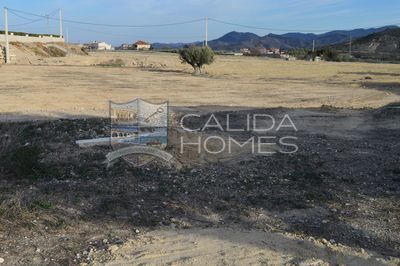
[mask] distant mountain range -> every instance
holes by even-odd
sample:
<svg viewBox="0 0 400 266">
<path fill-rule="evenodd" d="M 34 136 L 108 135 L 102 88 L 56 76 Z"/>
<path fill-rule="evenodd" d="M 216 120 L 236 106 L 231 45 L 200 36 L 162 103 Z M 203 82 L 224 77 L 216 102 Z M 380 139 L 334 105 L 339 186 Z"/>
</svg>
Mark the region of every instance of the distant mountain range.
<svg viewBox="0 0 400 266">
<path fill-rule="evenodd" d="M 400 28 L 390 28 L 383 31 L 377 32 L 364 37 L 359 38 L 352 42 L 351 51 L 352 55 L 357 58 L 366 59 L 384 60 L 391 61 L 400 61 Z M 348 53 L 350 48 L 349 43 L 346 42 L 330 46 L 335 50 L 340 53 Z"/>
<path fill-rule="evenodd" d="M 385 27 L 365 29 L 356 29 L 347 31 L 339 30 L 329 32 L 321 34 L 303 33 L 288 33 L 280 35 L 276 34 L 270 34 L 263 36 L 259 36 L 253 33 L 247 32 L 240 32 L 232 31 L 217 39 L 209 41 L 208 45 L 215 50 L 227 50 L 231 51 L 238 50 L 241 48 L 254 48 L 258 47 L 273 48 L 279 48 L 285 50 L 293 48 L 311 48 L 314 39 L 316 47 L 320 47 L 338 44 L 349 41 L 350 37 L 354 40 L 360 38 L 376 33 L 383 32 L 390 29 L 398 29 L 398 26 L 385 26 Z M 180 48 L 184 46 L 193 44 L 198 45 L 203 42 L 195 42 L 193 43 L 156 43 L 152 44 L 154 48 Z"/>
</svg>

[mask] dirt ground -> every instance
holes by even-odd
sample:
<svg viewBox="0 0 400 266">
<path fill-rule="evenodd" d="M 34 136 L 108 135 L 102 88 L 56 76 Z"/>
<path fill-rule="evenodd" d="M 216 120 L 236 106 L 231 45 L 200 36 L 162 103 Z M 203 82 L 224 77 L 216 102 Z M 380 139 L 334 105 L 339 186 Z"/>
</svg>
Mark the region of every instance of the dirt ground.
<svg viewBox="0 0 400 266">
<path fill-rule="evenodd" d="M 214 65 L 207 67 L 204 77 L 190 76 L 190 69 L 180 64 L 175 55 L 158 53 L 96 53 L 89 56 L 71 56 L 63 58 L 30 59 L 30 64 L 1 66 L 0 140 L 0 257 L 5 265 L 68 265 L 72 264 L 117 265 L 400 265 L 400 148 L 398 141 L 400 134 L 400 66 L 383 64 L 287 62 L 277 60 L 239 57 L 218 57 Z M 135 168 L 121 160 L 108 169 L 103 161 L 110 147 L 78 148 L 75 140 L 110 136 L 106 100 L 126 101 L 137 97 L 158 102 L 168 99 L 172 107 L 168 151 L 184 165 L 180 171 L 155 162 L 143 168 Z M 229 133 L 211 129 L 201 133 L 183 133 L 177 125 L 180 117 L 189 112 L 202 115 L 190 125 L 199 127 L 213 112 L 225 128 L 224 117 L 230 113 L 235 128 L 246 123 L 245 118 L 256 113 L 269 114 L 278 120 L 289 114 L 299 131 L 272 132 L 277 136 L 294 135 L 299 149 L 295 154 L 276 153 L 268 156 L 253 154 L 245 149 L 213 156 L 189 150 L 185 155 L 179 152 L 179 138 L 216 135 L 224 139 L 231 137 L 242 140 L 260 134 L 250 131 Z M 124 61 L 124 67 L 114 65 L 118 57 Z"/>
<path fill-rule="evenodd" d="M 205 69 L 206 75 L 202 77 L 190 76 L 191 69 L 180 63 L 176 54 L 158 53 L 112 52 L 114 53 L 94 53 L 89 56 L 72 55 L 68 57 L 46 58 L 39 58 L 27 65 L 10 65 L 2 66 L 0 73 L 1 82 L 0 87 L 0 111 L 4 119 L 15 116 L 46 116 L 59 117 L 84 116 L 106 116 L 107 112 L 107 101 L 124 102 L 138 97 L 155 102 L 169 100 L 171 106 L 187 106 L 208 105 L 255 108 L 260 107 L 277 107 L 300 108 L 319 107 L 323 105 L 347 108 L 381 107 L 392 102 L 400 101 L 400 65 L 388 64 L 309 62 L 302 61 L 292 62 L 274 59 L 220 56 L 216 58 L 216 62 Z M 123 60 L 126 67 L 109 67 L 118 59 Z"/>
</svg>

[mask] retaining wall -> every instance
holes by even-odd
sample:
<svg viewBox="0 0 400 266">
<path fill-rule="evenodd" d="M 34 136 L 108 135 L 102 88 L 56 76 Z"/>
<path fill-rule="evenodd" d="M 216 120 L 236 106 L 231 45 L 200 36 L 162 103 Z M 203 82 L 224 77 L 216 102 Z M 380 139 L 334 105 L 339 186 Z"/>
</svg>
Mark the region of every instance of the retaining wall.
<svg viewBox="0 0 400 266">
<path fill-rule="evenodd" d="M 13 35 L 9 34 L 8 37 L 9 42 L 14 42 L 31 43 L 36 42 L 47 43 L 60 42 L 64 42 L 64 38 L 59 37 L 41 36 L 37 37 L 31 36 L 23 36 Z M 5 34 L 0 34 L 0 43 L 5 43 Z"/>
</svg>

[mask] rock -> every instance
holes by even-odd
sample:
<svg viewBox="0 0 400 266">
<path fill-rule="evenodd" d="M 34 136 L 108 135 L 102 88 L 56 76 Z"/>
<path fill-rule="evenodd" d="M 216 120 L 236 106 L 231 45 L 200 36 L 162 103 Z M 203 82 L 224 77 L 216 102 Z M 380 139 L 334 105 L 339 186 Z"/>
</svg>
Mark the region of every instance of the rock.
<svg viewBox="0 0 400 266">
<path fill-rule="evenodd" d="M 137 229 L 135 229 L 135 233 L 138 234 L 141 232 Z"/>
<path fill-rule="evenodd" d="M 191 169 L 190 173 L 193 174 L 197 173 L 197 170 L 193 168 L 194 169 Z"/>
<path fill-rule="evenodd" d="M 5 259 L 0 257 L 0 264 L 4 263 L 5 260 L 3 260 Z"/>
<path fill-rule="evenodd" d="M 310 259 L 308 259 L 304 261 L 299 262 L 298 265 L 301 266 L 323 266 L 328 265 L 330 264 L 322 260 L 314 258 Z"/>
<path fill-rule="evenodd" d="M 322 237 L 321 242 L 326 245 L 327 244 L 330 242 L 326 239 L 324 237 L 323 239 Z"/>
<path fill-rule="evenodd" d="M 117 245 L 113 245 L 109 247 L 108 246 L 108 250 L 112 253 L 116 252 L 119 248 Z"/>
</svg>

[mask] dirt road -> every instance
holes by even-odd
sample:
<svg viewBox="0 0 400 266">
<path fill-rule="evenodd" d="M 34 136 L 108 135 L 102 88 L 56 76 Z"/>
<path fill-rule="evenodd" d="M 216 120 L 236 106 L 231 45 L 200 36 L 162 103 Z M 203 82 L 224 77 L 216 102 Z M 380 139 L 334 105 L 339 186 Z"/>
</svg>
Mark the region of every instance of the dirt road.
<svg viewBox="0 0 400 266">
<path fill-rule="evenodd" d="M 292 264 L 309 265 L 330 265 L 334 264 L 355 265 L 370 265 L 379 264 L 376 255 L 363 253 L 359 251 L 352 250 L 344 246 L 326 245 L 314 239 L 302 239 L 289 234 L 273 233 L 251 230 L 245 230 L 238 228 L 215 228 L 176 230 L 167 228 L 153 231 L 142 235 L 137 239 L 129 241 L 119 247 L 111 247 L 110 257 L 113 259 L 105 264 L 110 265 L 122 265 L 126 264 L 137 265 L 198 265 L 206 263 L 210 265 L 288 265 Z M 101 264 L 102 260 L 94 262 Z"/>
</svg>

